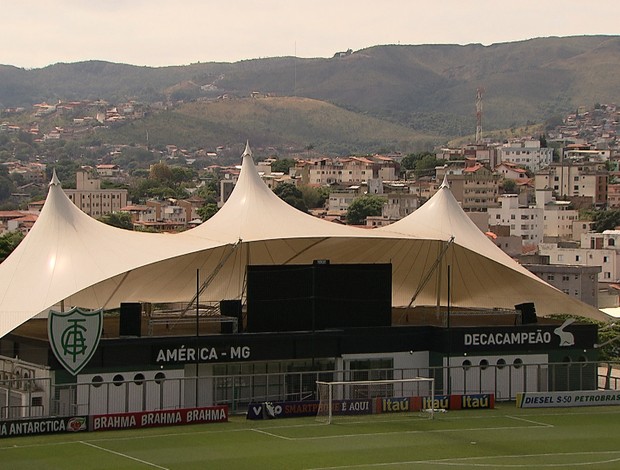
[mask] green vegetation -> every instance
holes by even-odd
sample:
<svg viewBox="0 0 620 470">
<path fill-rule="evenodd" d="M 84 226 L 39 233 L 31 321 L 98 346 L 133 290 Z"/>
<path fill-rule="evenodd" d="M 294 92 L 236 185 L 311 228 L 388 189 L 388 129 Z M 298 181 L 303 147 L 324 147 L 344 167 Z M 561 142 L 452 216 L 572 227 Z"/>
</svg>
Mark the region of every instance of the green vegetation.
<svg viewBox="0 0 620 470">
<path fill-rule="evenodd" d="M 279 185 L 274 188 L 274 193 L 284 201 L 288 204 L 296 208 L 301 211 L 306 213 L 308 212 L 308 208 L 304 201 L 302 192 L 293 184 L 288 183 L 284 183 Z"/>
<path fill-rule="evenodd" d="M 403 158 L 401 164 L 401 168 L 406 171 L 409 170 L 413 171 L 416 178 L 420 178 L 426 176 L 434 176 L 436 167 L 444 164 L 445 162 L 436 158 L 434 154 L 427 152 L 410 154 Z"/>
<path fill-rule="evenodd" d="M 1 235 L 0 236 L 0 262 L 4 261 L 21 242 L 25 236 L 20 232 L 14 232 L 7 232 Z"/>
<path fill-rule="evenodd" d="M 566 468 L 574 466 L 601 469 L 616 469 L 620 460 L 617 438 L 618 407 L 519 409 L 508 403 L 491 410 L 466 410 L 437 414 L 434 420 L 420 419 L 408 414 L 385 414 L 337 419 L 333 425 L 317 424 L 314 418 L 295 418 L 264 421 L 247 421 L 242 415 L 224 423 L 124 431 L 113 431 L 1 439 L 0 446 L 3 467 L 16 470 L 40 468 L 70 470 L 87 468 L 98 470 L 152 468 L 183 470 L 210 468 L 292 470 L 338 468 L 436 469 L 457 467 L 462 469 L 519 467 L 526 468 Z"/>
<path fill-rule="evenodd" d="M 27 70 L 0 65 L 0 101 L 5 106 L 26 106 L 40 101 L 101 99 L 114 103 L 130 100 L 147 103 L 177 100 L 214 99 L 219 96 L 246 97 L 256 91 L 262 96 L 301 96 L 331 103 L 357 113 L 375 116 L 427 134 L 454 138 L 473 134 L 475 127 L 474 105 L 477 87 L 485 87 L 483 127 L 486 131 L 517 128 L 532 122 L 542 123 L 549 118 L 569 112 L 586 103 L 620 102 L 620 83 L 614 79 L 620 72 L 617 50 L 620 40 L 617 36 L 577 36 L 560 38 L 554 37 L 484 46 L 479 44 L 459 45 L 390 45 L 369 47 L 343 58 L 311 59 L 284 57 L 242 61 L 235 63 L 202 63 L 179 67 L 141 67 L 97 61 L 53 65 L 42 69 Z M 240 136 L 229 142 L 238 142 Z"/>
<path fill-rule="evenodd" d="M 106 214 L 98 219 L 102 222 L 115 227 L 124 229 L 129 230 L 133 230 L 133 223 L 132 218 L 130 213 L 126 212 L 113 212 L 115 213 Z"/>
<path fill-rule="evenodd" d="M 346 218 L 347 223 L 353 225 L 361 225 L 365 224 L 366 217 L 371 216 L 377 216 L 381 215 L 383 206 L 385 202 L 385 197 L 374 195 L 365 195 L 353 200 L 347 211 Z"/>
<path fill-rule="evenodd" d="M 606 230 L 612 230 L 619 226 L 620 226 L 620 210 L 602 210 L 604 211 L 593 212 L 593 219 L 594 223 L 593 226 L 593 230 L 600 233 Z"/>
</svg>

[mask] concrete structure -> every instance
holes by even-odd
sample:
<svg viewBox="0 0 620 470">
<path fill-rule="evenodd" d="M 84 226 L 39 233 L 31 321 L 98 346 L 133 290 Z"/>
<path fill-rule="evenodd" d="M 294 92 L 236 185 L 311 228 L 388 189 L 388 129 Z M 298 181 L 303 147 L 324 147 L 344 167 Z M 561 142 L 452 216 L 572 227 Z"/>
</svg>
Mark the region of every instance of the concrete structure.
<svg viewBox="0 0 620 470">
<path fill-rule="evenodd" d="M 548 256 L 550 264 L 586 266 L 600 267 L 601 271 L 598 276 L 599 282 L 617 282 L 620 278 L 620 254 L 615 245 L 616 239 L 610 245 L 604 234 L 590 233 L 583 235 L 580 244 L 575 243 L 571 244 L 563 243 L 543 243 L 539 244 L 539 254 Z"/>
<path fill-rule="evenodd" d="M 497 149 L 500 162 L 508 162 L 516 165 L 521 166 L 533 171 L 537 171 L 551 164 L 553 157 L 553 149 L 541 147 L 539 140 L 528 140 L 524 141 L 509 143 Z"/>
<path fill-rule="evenodd" d="M 486 212 L 489 208 L 498 207 L 497 199 L 499 192 L 499 184 L 500 176 L 481 164 L 476 162 L 466 162 L 465 167 L 461 168 L 453 166 L 438 169 L 437 174 L 437 179 L 441 180 L 446 174 L 454 197 L 458 201 L 465 212 Z"/>
<path fill-rule="evenodd" d="M 530 271 L 542 279 L 563 292 L 595 307 L 599 307 L 598 296 L 598 275 L 601 271 L 600 266 L 564 265 L 551 265 L 547 263 L 541 263 L 531 264 L 526 262 L 523 265 Z"/>
<path fill-rule="evenodd" d="M 578 219 L 578 211 L 571 209 L 569 201 L 557 201 L 553 199 L 551 190 L 536 190 L 536 205 L 526 205 L 520 204 L 519 196 L 512 194 L 506 194 L 499 197 L 501 208 L 489 208 L 489 226 L 505 225 L 510 227 L 510 234 L 518 236 L 522 239 L 523 245 L 536 245 L 546 238 L 561 240 L 571 239 L 573 234 L 573 222 Z"/>
<path fill-rule="evenodd" d="M 537 245 L 543 241 L 544 233 L 544 210 L 539 207 L 526 206 L 524 207 L 520 205 L 518 196 L 513 194 L 506 194 L 499 197 L 501 206 L 498 208 L 490 208 L 488 211 L 490 229 L 494 226 L 509 226 L 511 235 L 519 237 L 522 241 L 522 245 Z"/>
<path fill-rule="evenodd" d="M 536 189 L 543 189 L 548 188 L 552 189 L 557 198 L 586 197 L 591 198 L 593 205 L 597 207 L 604 207 L 607 203 L 607 194 L 608 174 L 604 167 L 604 163 L 592 162 L 565 162 L 550 165 L 549 167 L 536 173 L 535 180 L 535 185 Z"/>
<path fill-rule="evenodd" d="M 98 218 L 104 215 L 119 211 L 127 205 L 128 193 L 127 189 L 100 189 L 100 180 L 97 178 L 92 178 L 89 171 L 85 170 L 81 170 L 76 173 L 76 189 L 64 189 L 65 193 L 74 204 L 84 212 L 94 218 Z"/>
</svg>

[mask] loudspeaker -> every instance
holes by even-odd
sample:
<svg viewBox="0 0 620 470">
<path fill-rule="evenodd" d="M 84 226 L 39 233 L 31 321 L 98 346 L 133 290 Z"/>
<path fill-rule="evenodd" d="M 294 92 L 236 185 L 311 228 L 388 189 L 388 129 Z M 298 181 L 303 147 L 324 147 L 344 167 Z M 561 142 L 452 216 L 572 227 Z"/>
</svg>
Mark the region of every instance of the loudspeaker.
<svg viewBox="0 0 620 470">
<path fill-rule="evenodd" d="M 532 324 L 537 323 L 537 318 L 534 303 L 530 302 L 515 305 L 515 309 L 521 312 L 522 324 Z"/>
<path fill-rule="evenodd" d="M 141 336 L 141 312 L 142 308 L 141 303 L 121 303 L 120 308 L 119 336 Z"/>
<path fill-rule="evenodd" d="M 237 332 L 241 333 L 243 330 L 242 304 L 241 300 L 220 300 L 220 314 L 223 316 L 233 317 L 237 319 Z M 232 322 L 222 322 L 221 327 L 221 333 L 233 333 Z"/>
</svg>

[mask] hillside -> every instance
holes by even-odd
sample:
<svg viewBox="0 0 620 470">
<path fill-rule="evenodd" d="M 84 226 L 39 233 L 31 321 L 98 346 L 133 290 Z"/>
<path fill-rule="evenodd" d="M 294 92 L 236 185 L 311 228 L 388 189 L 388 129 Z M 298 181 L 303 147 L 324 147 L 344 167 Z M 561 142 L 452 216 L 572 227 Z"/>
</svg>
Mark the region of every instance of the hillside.
<svg viewBox="0 0 620 470">
<path fill-rule="evenodd" d="M 377 117 L 423 132 L 448 137 L 472 134 L 475 127 L 475 97 L 477 87 L 484 87 L 484 129 L 502 129 L 541 121 L 581 106 L 620 101 L 620 36 L 580 36 L 559 38 L 555 37 L 491 45 L 384 45 L 356 51 L 344 57 L 323 59 L 307 59 L 288 57 L 248 60 L 235 63 L 199 63 L 186 66 L 151 68 L 95 61 L 70 64 L 58 64 L 39 69 L 26 70 L 8 66 L 0 66 L 0 104 L 4 106 L 23 106 L 42 101 L 89 99 L 101 98 L 112 102 L 133 99 L 149 102 L 177 99 L 212 98 L 225 94 L 245 98 L 255 91 L 276 96 L 303 97 L 328 102 L 351 111 Z M 321 136 L 310 138 L 301 134 L 290 139 L 318 140 Z"/>
<path fill-rule="evenodd" d="M 419 133 L 400 125 L 349 111 L 325 102 L 306 98 L 286 97 L 264 97 L 188 103 L 172 110 L 153 114 L 145 119 L 99 132 L 99 137 L 103 140 L 114 143 L 144 143 L 148 132 L 149 143 L 154 146 L 172 144 L 179 146 L 213 149 L 219 146 L 230 146 L 250 140 L 253 146 L 258 148 L 273 147 L 276 153 L 302 152 L 309 147 L 325 153 L 338 154 L 386 152 L 396 150 L 411 152 L 433 147 L 438 142 L 436 137 Z"/>
</svg>

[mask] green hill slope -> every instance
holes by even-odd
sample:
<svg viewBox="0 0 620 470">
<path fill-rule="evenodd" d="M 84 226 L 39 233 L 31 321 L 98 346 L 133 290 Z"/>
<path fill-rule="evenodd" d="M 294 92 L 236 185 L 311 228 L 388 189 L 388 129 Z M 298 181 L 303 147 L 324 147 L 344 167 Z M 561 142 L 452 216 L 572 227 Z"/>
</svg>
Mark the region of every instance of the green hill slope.
<svg viewBox="0 0 620 470">
<path fill-rule="evenodd" d="M 329 102 L 348 110 L 375 116 L 421 131 L 450 137 L 472 134 L 475 128 L 475 98 L 477 88 L 484 87 L 483 107 L 484 111 L 483 128 L 490 130 L 522 125 L 528 122 L 540 122 L 550 117 L 597 103 L 619 103 L 620 97 L 620 36 L 576 36 L 560 38 L 554 37 L 491 45 L 391 45 L 370 47 L 340 58 L 308 59 L 289 57 L 248 60 L 235 63 L 200 63 L 187 66 L 153 68 L 94 61 L 71 64 L 58 64 L 40 69 L 27 70 L 0 65 L 0 104 L 7 106 L 22 106 L 45 100 L 103 99 L 113 102 L 134 99 L 150 102 L 169 99 L 175 90 L 188 91 L 186 84 L 191 83 L 193 97 L 215 98 L 224 94 L 245 97 L 254 91 L 279 96 L 302 97 Z"/>
<path fill-rule="evenodd" d="M 440 142 L 438 137 L 420 133 L 400 125 L 345 110 L 331 104 L 306 98 L 284 97 L 268 97 L 187 103 L 174 110 L 154 114 L 142 120 L 131 122 L 100 133 L 102 139 L 117 143 L 145 143 L 147 132 L 150 145 L 174 144 L 180 146 L 212 149 L 221 145 L 225 146 L 242 143 L 249 139 L 254 147 L 271 147 L 284 154 L 303 151 L 311 145 L 317 151 L 333 154 L 368 153 L 396 150 L 410 152 L 430 148 Z"/>
</svg>

